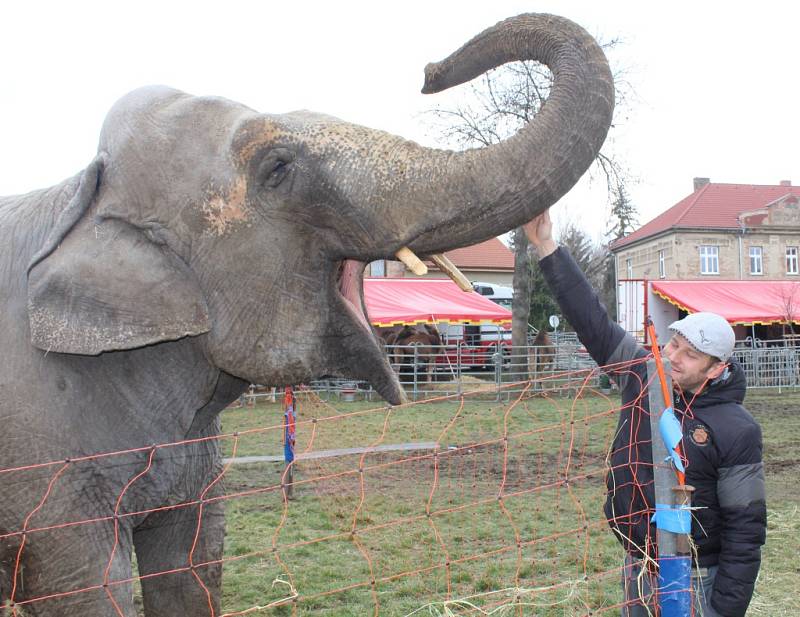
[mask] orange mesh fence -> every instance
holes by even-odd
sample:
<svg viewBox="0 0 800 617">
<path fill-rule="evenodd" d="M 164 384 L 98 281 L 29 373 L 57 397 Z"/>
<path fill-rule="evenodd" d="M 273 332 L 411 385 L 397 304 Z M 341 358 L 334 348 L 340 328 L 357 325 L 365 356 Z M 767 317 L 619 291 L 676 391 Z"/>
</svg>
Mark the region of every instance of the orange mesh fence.
<svg viewBox="0 0 800 617">
<path fill-rule="evenodd" d="M 191 581 L 208 597 L 207 615 L 482 615 L 585 615 L 618 614 L 622 601 L 620 586 L 623 552 L 603 513 L 610 448 L 618 429 L 637 434 L 635 422 L 650 422 L 647 414 L 634 412 L 631 424 L 618 428 L 619 396 L 602 394 L 596 387 L 598 368 L 507 386 L 509 401 L 484 400 L 486 392 L 478 391 L 395 407 L 363 401 L 354 403 L 326 402 L 310 392 L 298 391 L 296 458 L 289 473 L 283 461 L 283 411 L 280 403 L 222 412 L 222 435 L 0 469 L 0 482 L 29 482 L 32 504 L 16 529 L 0 529 L 0 545 L 11 558 L 0 564 L 12 586 L 4 591 L 7 615 L 24 617 L 26 610 L 86 594 L 101 594 L 108 600 L 108 614 L 127 617 L 120 600 L 123 594 L 136 593 L 142 580 L 191 574 Z M 113 539 L 95 579 L 77 589 L 53 580 L 46 593 L 30 594 L 25 587 L 26 551 L 34 550 L 41 539 L 69 533 L 75 542 L 89 542 L 100 533 Z M 126 574 L 120 557 L 132 547 L 122 531 L 163 512 L 185 511 L 195 530 L 193 543 L 165 570 Z M 125 506 L 144 478 L 208 445 L 220 446 L 225 461 L 196 492 L 170 497 L 164 507 L 130 511 Z M 225 505 L 227 526 L 224 556 L 206 561 L 200 546 L 209 511 L 221 503 Z M 70 480 L 103 465 L 121 466 L 129 476 L 121 491 L 98 498 L 104 487 Z M 80 498 L 108 505 L 88 518 L 78 509 L 56 521 L 48 511 L 63 512 L 63 501 L 77 497 L 68 491 L 81 490 Z M 215 614 L 206 570 L 221 564 L 223 572 L 222 613 Z M 650 516 L 646 511 L 619 513 L 620 519 Z M 605 368 L 630 372 L 628 364 Z"/>
</svg>

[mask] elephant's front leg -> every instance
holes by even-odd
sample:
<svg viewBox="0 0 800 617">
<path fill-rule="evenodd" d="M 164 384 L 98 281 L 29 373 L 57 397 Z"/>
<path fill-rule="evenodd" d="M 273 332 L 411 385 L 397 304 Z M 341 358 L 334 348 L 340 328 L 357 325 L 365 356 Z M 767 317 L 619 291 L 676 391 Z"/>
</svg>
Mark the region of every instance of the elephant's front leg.
<svg viewBox="0 0 800 617">
<path fill-rule="evenodd" d="M 141 580 L 146 617 L 218 617 L 220 613 L 221 576 L 224 533 L 224 515 L 222 502 L 212 502 L 203 504 L 202 515 L 198 524 L 199 505 L 151 514 L 134 532 L 133 538 Z M 217 562 L 212 565 L 202 565 L 210 562 Z"/>
<path fill-rule="evenodd" d="M 13 554 L 21 554 L 19 566 L 15 568 L 17 585 L 13 587 L 13 598 L 7 598 L 7 606 L 17 606 L 0 612 L 3 616 L 64 617 L 136 617 L 133 598 L 130 530 L 120 524 L 116 531 L 110 526 L 99 523 L 88 523 L 84 525 L 30 533 L 20 553 L 18 541 Z"/>
</svg>

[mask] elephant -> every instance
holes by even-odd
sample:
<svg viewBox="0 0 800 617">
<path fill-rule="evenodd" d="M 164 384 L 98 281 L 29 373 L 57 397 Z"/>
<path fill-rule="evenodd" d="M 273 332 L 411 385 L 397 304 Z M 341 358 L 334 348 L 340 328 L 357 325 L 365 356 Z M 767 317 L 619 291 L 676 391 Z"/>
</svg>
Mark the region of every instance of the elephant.
<svg viewBox="0 0 800 617">
<path fill-rule="evenodd" d="M 562 17 L 527 14 L 505 20 L 478 35 L 444 60 L 427 66 L 423 93 L 434 93 L 469 80 L 508 61 L 535 59 L 550 65 L 556 79 L 549 98 L 536 120 L 496 146 L 460 152 L 431 149 L 392 135 L 307 111 L 267 115 L 221 97 L 191 95 L 162 85 L 130 91 L 111 107 L 101 129 L 97 154 L 84 170 L 50 188 L 0 199 L 0 371 L 0 596 L 8 612 L 42 617 L 134 616 L 132 557 L 135 551 L 146 617 L 219 615 L 224 525 L 219 413 L 253 383 L 276 385 L 304 383 L 324 374 L 366 380 L 392 405 L 404 402 L 401 386 L 369 326 L 362 291 L 363 264 L 390 257 L 403 246 L 425 256 L 484 241 L 525 223 L 564 195 L 588 168 L 604 141 L 613 114 L 613 81 L 603 51 L 583 29 Z"/>
</svg>

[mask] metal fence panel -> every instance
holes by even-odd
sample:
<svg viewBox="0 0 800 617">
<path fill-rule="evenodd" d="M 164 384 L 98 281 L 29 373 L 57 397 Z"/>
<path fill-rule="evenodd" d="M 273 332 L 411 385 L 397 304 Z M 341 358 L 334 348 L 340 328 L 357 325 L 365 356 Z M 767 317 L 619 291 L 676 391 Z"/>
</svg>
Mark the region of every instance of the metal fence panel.
<svg viewBox="0 0 800 617">
<path fill-rule="evenodd" d="M 513 357 L 510 346 L 498 346 L 469 347 L 463 344 L 434 346 L 408 345 L 390 345 L 385 348 L 389 360 L 410 400 L 427 399 L 476 391 L 483 396 L 496 399 L 514 396 L 524 388 L 556 390 L 574 389 L 597 366 L 576 341 L 566 338 L 563 343 L 552 347 L 526 346 L 524 357 Z M 367 383 L 341 379 L 326 379 L 313 382 L 308 386 L 321 396 L 347 400 L 359 399 L 376 400 L 380 398 Z M 592 375 L 592 387 L 596 386 L 596 375 Z"/>
<path fill-rule="evenodd" d="M 739 347 L 734 351 L 734 355 L 744 369 L 747 381 L 748 388 L 794 388 L 798 386 L 798 369 L 798 348 L 792 345 L 785 345 L 783 341 L 767 341 L 760 346 L 752 347 Z"/>
<path fill-rule="evenodd" d="M 510 346 L 488 346 L 477 348 L 464 345 L 420 346 L 386 346 L 387 356 L 411 401 L 474 392 L 483 397 L 500 400 L 515 396 L 524 388 L 572 395 L 582 387 L 600 388 L 600 370 L 575 337 L 562 336 L 553 347 L 525 347 L 525 358 L 512 357 Z M 782 341 L 758 341 L 755 347 L 738 344 L 733 354 L 743 367 L 749 388 L 797 388 L 800 384 L 800 348 Z M 355 400 L 380 401 L 381 397 L 365 382 L 336 378 L 312 381 L 307 387 L 326 400 Z M 252 390 L 243 397 L 275 397 L 273 393 Z M 527 371 L 521 362 L 524 358 L 528 361 Z"/>
</svg>

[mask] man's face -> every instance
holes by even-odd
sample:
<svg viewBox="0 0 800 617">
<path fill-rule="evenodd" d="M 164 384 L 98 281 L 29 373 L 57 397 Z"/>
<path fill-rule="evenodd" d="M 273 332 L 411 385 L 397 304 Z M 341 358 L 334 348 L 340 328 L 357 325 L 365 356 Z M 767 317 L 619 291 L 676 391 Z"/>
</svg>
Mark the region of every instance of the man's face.
<svg viewBox="0 0 800 617">
<path fill-rule="evenodd" d="M 678 385 L 683 391 L 695 392 L 707 381 L 713 380 L 721 374 L 725 367 L 725 363 L 707 354 L 697 351 L 682 335 L 675 333 L 664 349 L 664 354 L 669 360 L 671 364 L 671 375 L 674 385 Z"/>
</svg>

